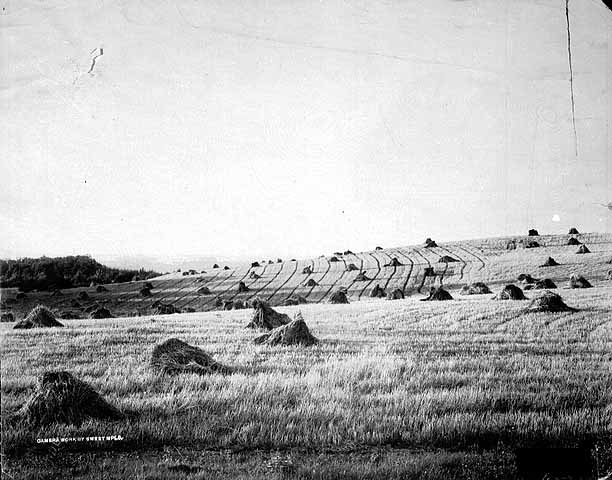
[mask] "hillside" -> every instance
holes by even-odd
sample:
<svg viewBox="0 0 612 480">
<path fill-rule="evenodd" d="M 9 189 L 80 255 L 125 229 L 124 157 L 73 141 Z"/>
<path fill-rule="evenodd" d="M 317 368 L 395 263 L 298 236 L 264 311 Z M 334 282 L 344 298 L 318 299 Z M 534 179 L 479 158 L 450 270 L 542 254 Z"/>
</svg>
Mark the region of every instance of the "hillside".
<svg viewBox="0 0 612 480">
<path fill-rule="evenodd" d="M 484 281 L 494 291 L 504 284 L 515 282 L 519 274 L 529 274 L 536 278 L 548 278 L 564 289 L 571 274 L 583 275 L 593 283 L 607 282 L 608 273 L 612 268 L 612 234 L 587 233 L 574 235 L 547 235 L 527 237 L 509 237 L 442 243 L 428 249 L 424 245 L 377 249 L 366 252 L 348 252 L 324 255 L 311 259 L 260 262 L 260 267 L 240 264 L 207 269 L 205 273 L 174 273 L 146 280 L 152 284 L 149 297 L 141 294 L 145 281 L 105 284 L 103 291 L 97 291 L 95 287 L 66 289 L 59 292 L 30 292 L 17 298 L 16 290 L 6 289 L 2 291 L 2 311 L 12 311 L 18 319 L 36 304 L 43 303 L 56 310 L 62 316 L 84 317 L 86 309 L 95 303 L 106 306 L 114 316 L 147 315 L 155 313 L 158 302 L 172 305 L 182 311 L 207 311 L 232 307 L 238 301 L 245 303 L 259 297 L 275 305 L 284 305 L 289 298 L 300 295 L 310 303 L 326 303 L 337 289 L 345 287 L 350 302 L 361 301 L 369 298 L 373 288 L 378 285 L 388 294 L 399 288 L 407 296 L 424 294 L 433 286 L 443 286 L 455 295 L 462 286 L 475 281 Z M 577 254 L 578 245 L 567 245 L 572 237 L 588 247 L 590 254 Z M 550 255 L 560 264 L 553 267 L 540 267 Z M 536 248 L 523 248 L 526 241 L 536 241 L 540 246 Z M 239 282 L 244 282 L 249 291 L 238 293 Z M 78 301 L 77 296 L 85 290 L 89 299 Z M 440 262 L 443 256 L 451 257 L 456 262 Z M 517 249 L 508 249 L 508 244 L 514 240 Z M 207 287 L 210 293 L 198 293 L 202 287 Z M 365 275 L 365 280 L 359 279 L 360 271 Z M 302 273 L 309 268 L 313 273 Z M 350 263 L 357 268 L 350 270 Z M 312 279 L 315 285 L 307 284 Z"/>
<path fill-rule="evenodd" d="M 82 423 L 37 425 L 19 420 L 3 423 L 3 446 L 8 472 L 16 478 L 59 477 L 66 464 L 74 465 L 70 478 L 202 478 L 211 472 L 223 479 L 303 478 L 308 479 L 347 478 L 491 479 L 544 478 L 521 475 L 518 448 L 537 446 L 589 449 L 599 477 L 612 472 L 610 405 L 612 282 L 612 235 L 584 234 L 487 239 L 392 248 L 322 256 L 312 259 L 214 267 L 203 273 L 179 272 L 151 279 L 150 296 L 141 295 L 146 282 L 138 281 L 87 288 L 20 294 L 14 289 L 3 290 L 3 311 L 12 311 L 17 321 L 36 303 L 45 303 L 70 320 L 61 328 L 14 329 L 8 322 L 0 325 L 3 344 L 1 367 L 2 410 L 5 418 L 14 418 L 36 393 L 40 378 L 52 368 L 78 376 L 120 411 L 129 415 L 128 419 L 90 419 Z M 317 341 L 313 346 L 259 344 L 260 331 L 245 327 L 254 316 L 251 308 L 220 312 L 227 302 L 261 297 L 279 305 L 297 293 L 311 304 L 278 307 L 279 312 L 294 317 L 301 314 Z M 562 311 L 540 311 L 529 301 L 491 301 L 492 294 L 463 296 L 459 289 L 470 282 L 485 281 L 495 294 L 510 281 L 521 286 L 532 301 L 539 293 L 516 281 L 520 273 L 553 280 L 569 309 Z M 197 373 L 161 374 L 152 367 L 153 353 L 164 341 L 175 338 L 202 349 L 230 370 L 201 375 Z M 455 300 L 440 302 L 419 302 L 432 285 L 448 288 Z M 370 296 L 376 284 L 388 292 L 400 288 L 409 298 L 392 302 Z M 84 318 L 95 304 L 105 305 L 114 316 L 142 315 L 138 318 Z M 202 313 L 163 315 L 153 306 L 159 302 Z M 347 290 L 351 305 L 329 305 L 330 294 L 342 286 Z M 568 289 L 568 277 L 573 274 L 584 275 L 595 288 Z M 40 446 L 36 439 L 75 438 L 75 444 Z M 93 435 L 116 439 L 89 444 L 79 440 Z M 574 237 L 592 252 L 578 255 L 578 245 L 566 244 Z M 560 265 L 542 267 L 550 256 Z M 522 248 L 529 241 L 537 241 L 541 247 Z M 241 280 L 250 290 L 237 293 Z M 210 294 L 198 294 L 200 287 L 208 287 Z M 66 463 L 57 464 L 58 451 Z M 361 271 L 368 280 L 356 280 Z M 318 284 L 305 286 L 310 278 Z"/>
</svg>

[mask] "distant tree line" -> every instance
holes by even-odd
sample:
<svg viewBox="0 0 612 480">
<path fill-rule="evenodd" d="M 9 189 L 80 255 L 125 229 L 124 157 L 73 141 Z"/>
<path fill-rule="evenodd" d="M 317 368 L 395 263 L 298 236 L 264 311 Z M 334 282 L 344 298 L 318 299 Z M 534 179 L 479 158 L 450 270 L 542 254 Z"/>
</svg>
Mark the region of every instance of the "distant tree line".
<svg viewBox="0 0 612 480">
<path fill-rule="evenodd" d="M 18 287 L 21 291 L 43 290 L 50 290 L 66 288 L 88 286 L 92 283 L 102 284 L 128 282 L 134 280 L 143 280 L 159 275 L 159 273 L 149 270 L 120 269 L 107 267 L 88 256 L 68 256 L 52 258 L 47 257 L 35 258 L 23 258 L 15 260 L 0 260 L 0 287 Z"/>
</svg>

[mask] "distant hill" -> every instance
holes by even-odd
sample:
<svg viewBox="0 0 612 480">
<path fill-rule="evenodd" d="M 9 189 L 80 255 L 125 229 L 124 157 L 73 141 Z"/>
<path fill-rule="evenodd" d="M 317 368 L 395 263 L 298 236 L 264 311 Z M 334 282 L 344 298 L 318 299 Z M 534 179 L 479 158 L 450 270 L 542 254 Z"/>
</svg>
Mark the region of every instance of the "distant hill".
<svg viewBox="0 0 612 480">
<path fill-rule="evenodd" d="M 0 286 L 4 288 L 16 287 L 23 291 L 44 290 L 88 286 L 92 283 L 103 284 L 126 282 L 135 279 L 143 280 L 160 275 L 153 270 L 109 268 L 88 256 L 67 256 L 52 258 L 47 257 L 35 258 L 23 258 L 15 260 L 0 260 Z"/>
<path fill-rule="evenodd" d="M 13 260 L 10 271 L 2 264 L 3 285 L 21 285 L 31 289 L 67 281 L 80 288 L 63 288 L 61 292 L 34 292 L 22 295 L 5 289 L 2 293 L 1 311 L 9 311 L 19 318 L 25 316 L 36 304 L 45 304 L 60 314 L 73 318 L 83 318 L 92 305 L 104 305 L 115 316 L 157 315 L 159 304 L 172 305 L 172 311 L 192 312 L 248 307 L 258 297 L 276 306 L 299 303 L 326 303 L 341 288 L 351 303 L 385 296 L 422 298 L 434 287 L 445 287 L 457 301 L 467 299 L 460 293 L 464 287 L 475 282 L 484 282 L 494 294 L 508 284 L 516 284 L 528 290 L 537 286 L 521 280 L 527 276 L 565 289 L 572 275 L 584 276 L 596 288 L 610 286 L 612 263 L 612 235 L 597 233 L 576 234 L 499 237 L 452 242 L 434 241 L 412 246 L 379 248 L 364 252 L 338 251 L 312 258 L 265 260 L 250 263 L 207 265 L 203 270 L 185 269 L 146 280 L 155 273 L 149 271 L 112 269 L 103 266 L 89 257 L 68 257 L 64 259 Z M 103 289 L 82 287 L 92 282 L 105 284 Z M 578 253 L 581 244 L 586 246 L 591 253 Z M 44 282 L 37 283 L 42 272 Z"/>
</svg>

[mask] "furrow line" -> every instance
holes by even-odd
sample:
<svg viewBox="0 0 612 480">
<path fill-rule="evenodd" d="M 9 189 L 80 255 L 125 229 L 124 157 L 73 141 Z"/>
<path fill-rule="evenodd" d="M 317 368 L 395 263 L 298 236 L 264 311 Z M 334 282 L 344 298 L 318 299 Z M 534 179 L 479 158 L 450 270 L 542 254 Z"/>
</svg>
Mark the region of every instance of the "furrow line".
<svg viewBox="0 0 612 480">
<path fill-rule="evenodd" d="M 377 277 L 378 275 L 381 271 L 380 263 L 376 257 L 370 253 L 366 253 L 366 254 L 373 258 L 376 263 L 377 267 L 377 271 L 373 277 L 366 285 L 361 291 L 358 297 L 358 300 L 360 300 L 362 296 L 365 292 L 368 287 L 372 284 Z"/>
<path fill-rule="evenodd" d="M 318 284 L 322 283 L 321 282 L 325 277 L 329 271 L 331 267 L 331 263 L 329 261 L 326 257 L 321 257 L 324 258 L 327 263 L 327 268 L 317 283 Z M 308 298 L 309 297 L 316 286 L 312 286 L 308 292 L 305 296 L 305 298 Z"/>
<path fill-rule="evenodd" d="M 293 288 L 293 289 L 287 296 L 284 300 L 286 300 L 292 297 L 297 289 L 301 286 L 303 282 L 307 281 L 307 279 L 313 274 L 307 274 L 304 280 L 302 281 L 298 281 L 297 285 Z M 310 270 L 314 272 L 314 260 L 311 259 L 309 262 L 310 262 Z"/>
<path fill-rule="evenodd" d="M 412 251 L 422 258 L 431 269 L 431 264 L 429 260 L 425 257 L 417 250 L 416 249 Z M 428 277 L 424 274 L 423 273 L 423 277 L 421 283 L 417 289 L 417 292 L 420 294 L 423 287 Z"/>
<path fill-rule="evenodd" d="M 397 270 L 397 266 L 393 265 L 393 270 L 391 274 L 385 283 L 383 289 L 386 293 L 389 284 L 391 280 L 395 274 Z M 392 262 L 393 258 L 386 252 L 383 252 L 383 254 L 387 256 L 389 258 L 389 262 Z"/>
<path fill-rule="evenodd" d="M 407 275 L 402 287 L 402 291 L 406 296 L 406 290 L 414 268 L 414 263 L 412 259 L 402 251 L 400 250 L 395 251 L 401 256 L 408 260 L 410 264 L 410 267 Z"/>
<path fill-rule="evenodd" d="M 267 298 L 267 301 L 271 301 L 271 300 L 288 282 L 296 275 L 298 267 L 298 263 L 297 261 L 295 262 L 291 262 L 295 264 L 295 267 L 293 271 L 290 275 L 279 287 L 275 289 L 271 295 Z M 283 264 L 285 263 L 284 261 Z"/>
<path fill-rule="evenodd" d="M 274 274 L 270 280 L 259 289 L 254 292 L 245 298 L 245 302 L 255 297 L 274 281 L 282 271 L 284 267 L 284 262 L 280 264 L 281 266 L 279 270 Z"/>
</svg>

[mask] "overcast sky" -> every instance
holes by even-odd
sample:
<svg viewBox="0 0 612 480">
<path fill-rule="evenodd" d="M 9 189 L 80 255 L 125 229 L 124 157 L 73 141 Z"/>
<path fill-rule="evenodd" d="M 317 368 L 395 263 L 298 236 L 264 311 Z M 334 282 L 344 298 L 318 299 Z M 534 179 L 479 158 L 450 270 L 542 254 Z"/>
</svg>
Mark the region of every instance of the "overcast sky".
<svg viewBox="0 0 612 480">
<path fill-rule="evenodd" d="M 349 248 L 356 250 L 421 243 L 426 236 L 440 241 L 524 233 L 533 226 L 543 233 L 566 232 L 571 225 L 582 231 L 612 231 L 611 212 L 596 204 L 612 201 L 612 92 L 612 13 L 597 0 L 569 0 L 570 11 L 577 153 L 572 123 L 565 1 L 555 0 L 254 1 L 148 0 L 104 1 L 21 0 L 1 3 L 1 73 L 0 220 L 3 231 L 0 255 L 117 254 L 271 256 L 305 256 Z"/>
</svg>

